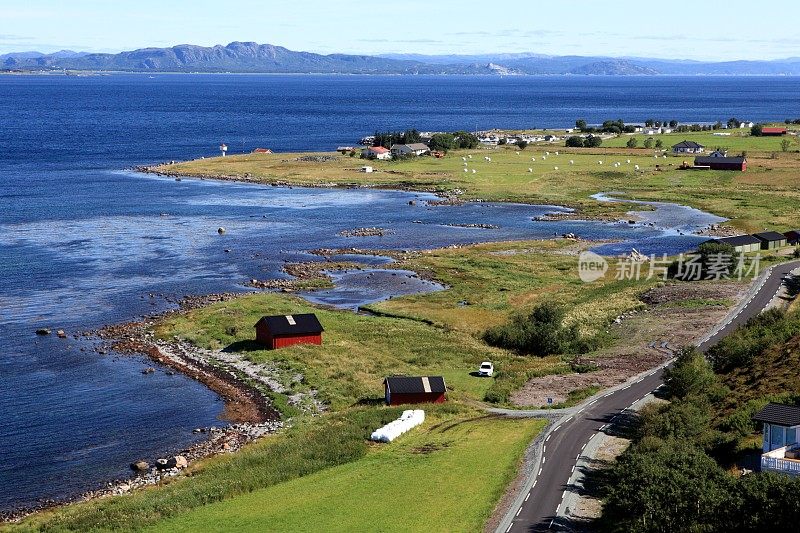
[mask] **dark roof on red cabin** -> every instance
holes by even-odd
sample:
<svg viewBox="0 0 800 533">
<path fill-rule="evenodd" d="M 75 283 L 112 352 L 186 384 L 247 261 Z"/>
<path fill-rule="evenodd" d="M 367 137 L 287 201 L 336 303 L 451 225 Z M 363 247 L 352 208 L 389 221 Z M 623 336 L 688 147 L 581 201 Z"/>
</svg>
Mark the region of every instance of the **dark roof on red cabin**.
<svg viewBox="0 0 800 533">
<path fill-rule="evenodd" d="M 273 335 L 287 335 L 294 334 L 298 335 L 317 334 L 321 333 L 325 331 L 314 313 L 310 314 L 279 315 L 271 316 L 264 316 L 256 323 L 255 327 L 264 322 L 269 330 Z"/>
<path fill-rule="evenodd" d="M 389 389 L 390 393 L 395 394 L 441 393 L 446 393 L 446 385 L 443 377 L 439 376 L 413 377 L 399 376 L 393 376 L 385 378 L 384 383 Z M 429 390 L 426 391 L 425 382 L 427 380 Z"/>
<path fill-rule="evenodd" d="M 784 233 L 785 236 L 788 237 L 800 236 L 800 229 L 796 229 L 794 230 L 790 230 Z"/>
<path fill-rule="evenodd" d="M 695 165 L 706 166 L 723 163 L 724 164 L 730 164 L 741 165 L 746 162 L 746 158 L 741 156 L 735 157 L 729 157 L 696 157 L 694 161 Z"/>
<path fill-rule="evenodd" d="M 755 421 L 789 427 L 792 426 L 800 425 L 800 407 L 788 405 L 769 403 L 751 418 Z"/>
<path fill-rule="evenodd" d="M 762 241 L 770 242 L 784 240 L 786 239 L 786 236 L 780 233 L 773 231 L 769 231 L 765 232 L 759 233 L 752 235 Z"/>
<path fill-rule="evenodd" d="M 708 242 L 714 242 L 723 244 L 727 244 L 735 247 L 740 246 L 751 244 L 760 244 L 761 240 L 751 235 L 738 235 L 740 236 L 722 237 L 713 239 Z"/>
</svg>

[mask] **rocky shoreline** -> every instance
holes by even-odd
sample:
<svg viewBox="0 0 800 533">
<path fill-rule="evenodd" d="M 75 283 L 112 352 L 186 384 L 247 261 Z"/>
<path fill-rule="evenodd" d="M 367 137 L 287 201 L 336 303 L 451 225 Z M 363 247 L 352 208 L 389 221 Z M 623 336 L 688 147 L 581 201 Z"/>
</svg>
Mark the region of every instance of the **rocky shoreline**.
<svg viewBox="0 0 800 533">
<path fill-rule="evenodd" d="M 164 340 L 155 338 L 153 328 L 157 322 L 173 315 L 242 296 L 248 293 L 222 293 L 199 296 L 187 296 L 179 300 L 177 309 L 168 310 L 141 321 L 106 326 L 97 330 L 83 332 L 80 336 L 101 340 L 95 349 L 100 355 L 112 351 L 125 355 L 143 355 L 165 368 L 167 373 L 177 371 L 201 383 L 219 395 L 225 403 L 223 418 L 230 425 L 219 427 L 195 428 L 194 433 L 208 435 L 204 439 L 173 455 L 152 459 L 132 458 L 131 468 L 134 476 L 109 481 L 102 487 L 68 498 L 57 500 L 44 500 L 34 506 L 0 512 L 0 522 L 17 521 L 36 512 L 66 504 L 127 493 L 143 487 L 155 485 L 176 476 L 195 461 L 215 455 L 235 452 L 248 443 L 278 431 L 285 425 L 266 392 L 270 390 L 281 393 L 284 389 L 279 382 L 239 369 L 235 361 L 218 362 L 206 352 L 178 339 Z M 317 402 L 311 401 L 312 409 L 319 411 L 325 409 Z M 153 366 L 142 370 L 143 375 L 155 372 Z"/>
</svg>

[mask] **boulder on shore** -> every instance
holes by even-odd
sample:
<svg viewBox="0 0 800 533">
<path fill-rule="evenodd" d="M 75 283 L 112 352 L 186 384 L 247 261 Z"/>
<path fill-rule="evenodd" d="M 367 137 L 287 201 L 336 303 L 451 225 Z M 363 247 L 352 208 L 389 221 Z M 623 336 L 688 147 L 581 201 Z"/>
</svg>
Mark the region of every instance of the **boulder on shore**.
<svg viewBox="0 0 800 533">
<path fill-rule="evenodd" d="M 39 335 L 44 336 L 49 335 L 51 334 L 51 330 L 47 328 L 40 328 L 36 330 L 36 334 Z"/>
<path fill-rule="evenodd" d="M 135 462 L 130 465 L 131 469 L 138 472 L 145 472 L 149 470 L 150 466 L 147 462 L 143 460 L 140 460 Z"/>
<path fill-rule="evenodd" d="M 57 333 L 58 338 L 62 338 L 62 339 L 67 337 L 66 332 L 65 334 L 64 330 L 58 330 Z"/>
</svg>

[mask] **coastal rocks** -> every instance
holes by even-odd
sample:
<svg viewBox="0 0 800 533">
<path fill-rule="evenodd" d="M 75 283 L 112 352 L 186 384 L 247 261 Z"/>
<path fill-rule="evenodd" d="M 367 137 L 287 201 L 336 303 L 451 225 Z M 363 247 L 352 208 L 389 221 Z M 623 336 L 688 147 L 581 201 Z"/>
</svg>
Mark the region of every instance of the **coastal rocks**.
<svg viewBox="0 0 800 533">
<path fill-rule="evenodd" d="M 163 458 L 157 459 L 155 463 L 156 469 L 160 470 L 177 469 L 182 469 L 188 467 L 188 462 L 187 458 L 182 455 L 178 455 L 168 458 Z"/>
<path fill-rule="evenodd" d="M 51 334 L 51 330 L 47 328 L 40 328 L 35 331 L 36 335 L 45 336 L 46 336 Z"/>
<path fill-rule="evenodd" d="M 147 367 L 141 371 L 141 373 L 146 375 L 151 374 L 155 372 L 155 368 L 151 367 Z"/>
<path fill-rule="evenodd" d="M 131 463 L 130 468 L 137 472 L 147 472 L 150 468 L 149 463 L 143 460 L 139 460 Z"/>
<path fill-rule="evenodd" d="M 450 227 L 474 228 L 483 229 L 498 229 L 501 227 L 493 224 L 477 223 L 447 223 L 442 225 Z"/>
<path fill-rule="evenodd" d="M 217 231 L 219 235 L 222 235 L 226 233 L 226 229 L 223 227 L 219 227 Z"/>
<path fill-rule="evenodd" d="M 350 230 L 345 230 L 338 233 L 339 236 L 348 237 L 362 237 L 383 236 L 392 233 L 391 231 L 384 228 L 372 227 L 365 227 L 363 228 L 358 228 Z"/>
<path fill-rule="evenodd" d="M 64 330 L 58 330 L 56 334 L 58 338 L 65 339 L 67 336 Z"/>
</svg>

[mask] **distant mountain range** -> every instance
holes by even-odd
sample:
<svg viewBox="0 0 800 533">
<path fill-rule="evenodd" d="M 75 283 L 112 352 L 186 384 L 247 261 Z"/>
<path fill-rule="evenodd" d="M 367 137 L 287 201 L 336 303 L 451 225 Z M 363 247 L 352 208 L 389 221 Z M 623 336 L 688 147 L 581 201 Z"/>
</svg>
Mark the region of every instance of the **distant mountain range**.
<svg viewBox="0 0 800 533">
<path fill-rule="evenodd" d="M 392 54 L 378 56 L 337 54 L 325 55 L 294 51 L 278 46 L 248 42 L 234 42 L 224 46 L 207 47 L 192 45 L 179 45 L 167 48 L 147 48 L 114 54 L 77 52 L 66 50 L 50 54 L 23 52 L 0 55 L 0 69 L 45 71 L 58 70 L 144 72 L 193 72 L 369 74 L 488 75 L 800 75 L 800 58 L 769 61 L 699 62 L 701 61 L 575 56 L 551 56 L 531 53 L 509 54 L 448 55 Z"/>
</svg>

